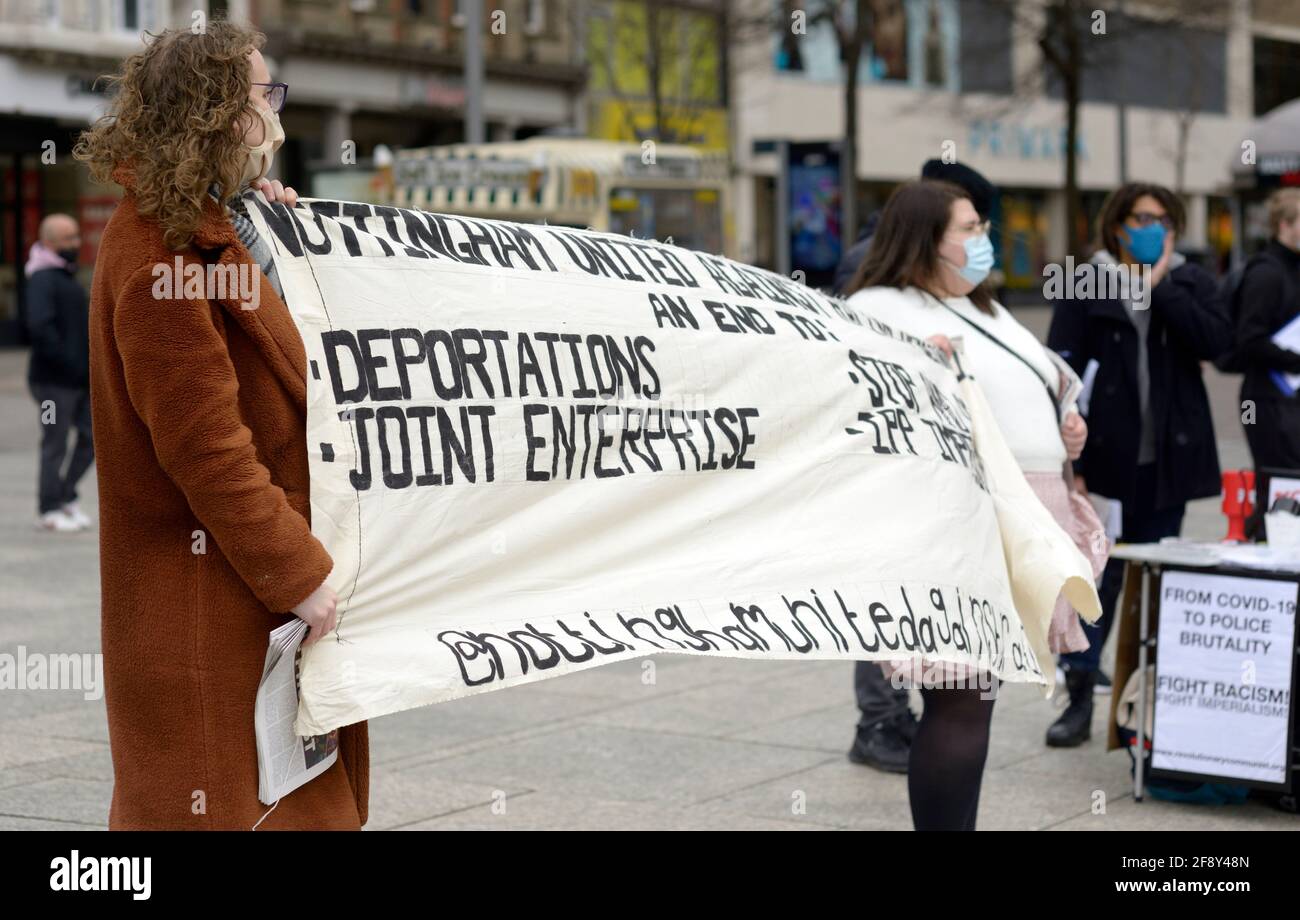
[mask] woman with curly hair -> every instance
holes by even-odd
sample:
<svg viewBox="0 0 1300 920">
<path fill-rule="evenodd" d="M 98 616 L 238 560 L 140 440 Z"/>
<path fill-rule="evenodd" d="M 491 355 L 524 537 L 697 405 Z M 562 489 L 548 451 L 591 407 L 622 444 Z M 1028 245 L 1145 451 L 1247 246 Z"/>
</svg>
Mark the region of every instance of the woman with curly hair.
<svg viewBox="0 0 1300 920">
<path fill-rule="evenodd" d="M 101 510 L 102 637 L 108 716 L 115 782 L 109 819 L 111 828 L 360 828 L 367 818 L 368 742 L 365 722 L 340 730 L 338 760 L 328 771 L 283 798 L 269 814 L 259 802 L 253 705 L 271 630 L 296 615 L 310 625 L 309 643 L 335 627 L 335 595 L 324 583 L 333 561 L 311 532 L 305 428 L 306 361 L 303 343 L 281 298 L 267 246 L 251 227 L 239 196 L 251 187 L 293 207 L 297 195 L 264 177 L 284 136 L 276 116 L 288 88 L 271 82 L 258 33 L 230 23 L 212 21 L 204 33 L 166 30 L 125 62 L 109 113 L 84 134 L 75 151 L 99 181 L 118 181 L 126 194 L 102 235 L 91 301 L 91 388 Z M 169 272 L 193 276 L 214 278 L 213 267 L 251 280 L 251 298 L 245 285 L 214 285 L 200 292 Z"/>
</svg>

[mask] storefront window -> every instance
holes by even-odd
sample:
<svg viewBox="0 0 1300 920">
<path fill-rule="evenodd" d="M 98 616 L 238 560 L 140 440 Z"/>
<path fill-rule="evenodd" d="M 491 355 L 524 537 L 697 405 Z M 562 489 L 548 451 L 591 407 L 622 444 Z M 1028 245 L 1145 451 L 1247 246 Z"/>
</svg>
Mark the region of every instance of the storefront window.
<svg viewBox="0 0 1300 920">
<path fill-rule="evenodd" d="M 1102 191 L 1083 191 L 1080 196 L 1082 207 L 1080 223 L 1077 228 L 1078 238 L 1086 243 L 1086 249 L 1090 253 L 1093 247 L 1100 245 L 1100 235 L 1098 225 L 1098 220 L 1109 193 Z"/>
<path fill-rule="evenodd" d="M 1233 243 L 1233 225 L 1230 198 L 1218 196 L 1207 196 L 1207 221 L 1206 230 L 1207 242 L 1211 257 L 1214 261 L 1213 267 L 1220 273 L 1227 272 L 1230 266 Z"/>
<path fill-rule="evenodd" d="M 19 325 L 19 286 L 22 282 L 22 269 L 31 245 L 36 239 L 43 210 L 41 174 L 35 158 L 6 153 L 0 156 L 0 271 L 0 341 L 9 344 L 23 340 Z"/>
<path fill-rule="evenodd" d="M 957 90 L 959 31 L 958 4 L 953 0 L 867 0 L 866 7 L 870 18 L 864 30 L 865 41 L 858 72 L 859 82 L 896 82 L 935 88 Z M 774 65 L 778 71 L 802 74 L 812 80 L 834 82 L 842 79 L 842 56 L 834 25 L 821 15 L 821 8 L 809 10 L 791 0 L 778 0 L 778 6 L 787 19 L 798 13 L 807 13 L 805 32 L 801 34 L 783 28 L 774 38 Z M 856 4 L 849 3 L 837 8 L 847 17 L 852 16 Z"/>
<path fill-rule="evenodd" d="M 1000 265 L 1005 277 L 1005 286 L 1012 290 L 1027 290 L 1042 287 L 1042 269 L 1046 262 L 1047 216 L 1045 212 L 1046 196 L 1040 192 L 1019 192 L 1004 192 L 1000 197 L 999 214 L 995 215 L 994 226 L 995 244 L 998 248 Z"/>
<path fill-rule="evenodd" d="M 83 168 L 68 156 L 61 156 L 58 163 L 42 164 L 36 155 L 0 153 L 0 345 L 24 341 L 25 333 L 22 328 L 25 279 L 23 269 L 44 217 L 53 213 L 67 214 L 78 220 L 84 242 L 79 257 L 80 279 L 84 285 L 89 285 L 100 236 L 118 201 L 117 188 L 94 185 Z"/>
<path fill-rule="evenodd" d="M 1300 52 L 1300 44 L 1272 39 L 1256 37 L 1254 41 L 1254 109 L 1256 115 L 1262 115 L 1291 100 L 1300 97 L 1300 71 L 1295 64 Z"/>
</svg>

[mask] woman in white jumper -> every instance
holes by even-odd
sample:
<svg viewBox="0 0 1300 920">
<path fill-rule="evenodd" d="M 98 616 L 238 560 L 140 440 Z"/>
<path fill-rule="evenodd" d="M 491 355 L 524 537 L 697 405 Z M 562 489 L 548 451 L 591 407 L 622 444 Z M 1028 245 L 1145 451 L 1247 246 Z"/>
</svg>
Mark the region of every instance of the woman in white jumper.
<svg viewBox="0 0 1300 920">
<path fill-rule="evenodd" d="M 1034 335 L 1011 316 L 982 284 L 994 263 L 988 228 L 961 187 L 945 182 L 926 180 L 902 185 L 887 203 L 866 258 L 848 287 L 850 304 L 859 311 L 951 351 L 949 338 L 963 338 L 963 365 L 980 384 L 1009 448 L 1036 494 L 1100 572 L 1105 546 L 1094 537 L 1101 528 L 1089 506 L 1071 498 L 1065 475 L 1067 461 L 1078 456 L 1086 439 L 1086 425 L 1071 406 L 1059 424 L 1056 401 L 1061 389 L 1060 373 Z M 909 795 L 916 829 L 974 829 L 993 702 L 977 689 L 922 689 L 924 711 L 909 758 Z M 1088 647 L 1076 613 L 1062 597 L 1054 613 L 1048 642 L 1055 653 Z"/>
</svg>

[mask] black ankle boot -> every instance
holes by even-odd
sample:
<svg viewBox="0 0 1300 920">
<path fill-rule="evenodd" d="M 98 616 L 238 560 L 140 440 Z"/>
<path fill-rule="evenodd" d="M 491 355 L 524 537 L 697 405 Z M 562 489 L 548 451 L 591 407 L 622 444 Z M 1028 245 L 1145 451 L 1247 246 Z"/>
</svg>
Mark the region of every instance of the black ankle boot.
<svg viewBox="0 0 1300 920">
<path fill-rule="evenodd" d="M 1090 739 L 1093 708 L 1093 695 L 1097 671 L 1083 671 L 1076 668 L 1066 671 L 1066 683 L 1069 696 L 1069 705 L 1063 714 L 1049 727 L 1046 738 L 1046 745 L 1056 747 L 1075 747 Z"/>
</svg>

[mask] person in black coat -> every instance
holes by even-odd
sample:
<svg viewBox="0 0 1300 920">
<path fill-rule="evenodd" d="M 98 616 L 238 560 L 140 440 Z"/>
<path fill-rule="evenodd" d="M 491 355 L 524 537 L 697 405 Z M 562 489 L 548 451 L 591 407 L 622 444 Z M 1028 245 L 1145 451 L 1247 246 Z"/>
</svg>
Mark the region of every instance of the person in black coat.
<svg viewBox="0 0 1300 920">
<path fill-rule="evenodd" d="M 1273 193 L 1268 203 L 1271 238 L 1265 248 L 1248 262 L 1235 296 L 1235 358 L 1244 373 L 1240 394 L 1243 407 L 1243 425 L 1255 468 L 1300 469 L 1300 396 L 1285 392 L 1274 379 L 1274 373 L 1300 374 L 1300 353 L 1279 347 L 1271 337 L 1300 314 L 1300 188 L 1286 188 Z"/>
<path fill-rule="evenodd" d="M 91 523 L 78 506 L 76 485 L 94 460 L 89 393 L 88 303 L 86 293 L 74 274 L 81 241 L 76 220 L 64 214 L 50 214 L 40 224 L 39 241 L 33 245 L 26 268 L 26 322 L 31 344 L 28 380 L 30 390 L 39 407 L 42 430 L 38 486 L 38 528 L 65 533 L 83 529 Z M 75 430 L 75 442 L 69 458 L 69 434 Z"/>
<path fill-rule="evenodd" d="M 1122 542 L 1150 542 L 1179 534 L 1187 501 L 1220 494 L 1220 474 L 1215 437 L 1201 366 L 1232 347 L 1232 324 L 1213 277 L 1175 252 L 1174 244 L 1186 221 L 1180 200 L 1171 191 L 1155 184 L 1131 183 L 1110 194 L 1098 219 L 1102 249 L 1076 270 L 1069 292 L 1055 300 L 1048 342 L 1083 378 L 1093 375 L 1088 407 L 1088 437 L 1075 469 L 1078 489 L 1118 500 L 1122 507 Z M 1094 625 L 1083 625 L 1091 647 L 1061 656 L 1070 695 L 1070 707 L 1048 731 L 1048 745 L 1074 746 L 1089 738 L 1093 692 L 1122 579 L 1123 562 L 1112 559 L 1105 569 L 1099 591 L 1104 616 Z"/>
</svg>

